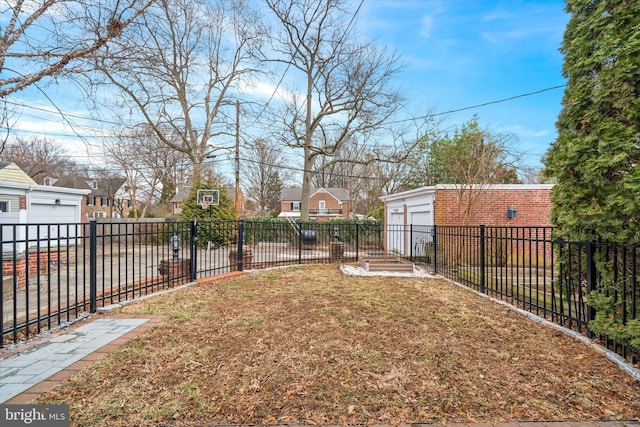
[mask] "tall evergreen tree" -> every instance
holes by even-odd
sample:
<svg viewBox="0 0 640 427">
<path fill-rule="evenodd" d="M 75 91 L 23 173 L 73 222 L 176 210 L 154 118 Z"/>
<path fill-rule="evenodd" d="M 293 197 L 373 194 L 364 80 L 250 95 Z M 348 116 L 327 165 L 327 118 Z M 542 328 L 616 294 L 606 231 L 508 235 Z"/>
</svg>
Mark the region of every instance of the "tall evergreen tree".
<svg viewBox="0 0 640 427">
<path fill-rule="evenodd" d="M 566 11 L 572 15 L 565 32 L 561 51 L 564 55 L 563 74 L 568 80 L 563 99 L 563 107 L 557 122 L 558 137 L 546 155 L 545 163 L 547 176 L 554 179 L 556 185 L 552 193 L 552 218 L 564 238 L 585 239 L 597 237 L 620 242 L 640 242 L 640 172 L 637 167 L 640 157 L 640 2 L 624 0 L 567 0 Z"/>
<path fill-rule="evenodd" d="M 187 221 L 194 219 L 200 221 L 215 220 L 213 221 L 224 220 L 233 220 L 236 216 L 234 201 L 225 188 L 220 179 L 209 174 L 193 185 L 188 196 L 183 203 L 182 210 L 178 220 Z M 197 191 L 205 189 L 219 189 L 219 205 L 212 205 L 205 209 L 198 205 L 197 200 Z"/>
</svg>

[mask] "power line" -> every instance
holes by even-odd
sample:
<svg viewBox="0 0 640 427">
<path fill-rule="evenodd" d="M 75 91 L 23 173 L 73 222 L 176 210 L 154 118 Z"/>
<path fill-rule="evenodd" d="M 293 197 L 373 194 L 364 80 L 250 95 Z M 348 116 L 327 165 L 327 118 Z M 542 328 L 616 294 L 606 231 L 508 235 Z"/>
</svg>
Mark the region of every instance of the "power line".
<svg viewBox="0 0 640 427">
<path fill-rule="evenodd" d="M 58 108 L 56 110 L 58 114 L 64 117 L 69 117 L 101 123 L 113 125 L 121 125 L 122 123 L 103 119 L 90 116 L 86 116 L 62 110 Z M 28 104 L 26 104 L 26 100 L 21 101 L 24 103 L 19 103 L 15 101 L 10 100 L 6 100 L 7 104 L 30 109 L 43 112 L 49 114 L 55 114 L 56 112 L 50 110 L 44 107 L 40 107 Z M 29 117 L 39 118 L 45 120 L 47 119 L 31 115 Z"/>
<path fill-rule="evenodd" d="M 530 92 L 492 101 L 459 108 L 441 112 L 429 114 L 413 118 L 399 120 L 397 121 L 388 122 L 385 124 L 395 124 L 424 119 L 440 116 L 463 111 L 501 103 L 520 98 L 536 95 L 545 92 L 565 87 L 567 85 L 565 84 L 555 86 L 542 89 L 532 92 Z"/>
<path fill-rule="evenodd" d="M 457 112 L 469 110 L 510 101 L 516 99 L 532 96 L 549 91 L 565 87 L 567 85 L 563 84 L 546 88 L 509 97 L 463 107 L 446 111 L 424 115 L 416 118 L 405 119 L 389 122 L 386 124 L 395 124 L 440 116 Z M 105 134 L 99 135 L 80 135 L 76 130 L 69 120 L 65 118 L 65 114 L 72 117 L 89 121 L 108 124 L 119 124 L 117 123 L 71 113 L 64 112 L 60 109 L 50 100 L 63 119 L 73 130 L 72 134 L 56 132 L 45 132 L 48 135 L 63 137 L 77 137 L 86 144 L 88 144 L 85 138 L 90 137 L 95 137 L 108 139 L 117 137 L 118 136 Z M 30 105 L 17 103 L 10 101 L 5 101 L 13 105 L 45 112 L 52 114 L 52 111 Z M 13 132 L 25 134 L 32 134 L 41 135 L 43 132 L 20 129 L 13 129 Z M 81 128 L 88 128 L 95 132 L 100 131 L 89 126 L 79 125 L 74 125 Z M 36 118 L 41 117 L 30 116 Z"/>
</svg>

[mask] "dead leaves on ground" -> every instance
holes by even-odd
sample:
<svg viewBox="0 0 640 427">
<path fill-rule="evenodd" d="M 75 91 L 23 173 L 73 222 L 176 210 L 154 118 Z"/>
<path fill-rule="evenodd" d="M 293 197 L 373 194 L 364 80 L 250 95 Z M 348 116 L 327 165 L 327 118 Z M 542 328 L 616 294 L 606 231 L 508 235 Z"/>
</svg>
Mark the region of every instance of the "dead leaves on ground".
<svg viewBox="0 0 640 427">
<path fill-rule="evenodd" d="M 565 335 L 532 322 L 505 307 L 441 280 L 373 277 L 344 277 L 336 266 L 319 266 L 269 271 L 190 288 L 129 305 L 122 312 L 167 314 L 168 320 L 40 398 L 38 402 L 69 402 L 74 424 L 151 425 L 162 423 L 300 423 L 325 424 L 426 422 L 435 421 L 468 422 L 493 422 L 513 420 L 562 420 L 635 419 L 640 417 L 640 385 L 600 354 Z"/>
</svg>

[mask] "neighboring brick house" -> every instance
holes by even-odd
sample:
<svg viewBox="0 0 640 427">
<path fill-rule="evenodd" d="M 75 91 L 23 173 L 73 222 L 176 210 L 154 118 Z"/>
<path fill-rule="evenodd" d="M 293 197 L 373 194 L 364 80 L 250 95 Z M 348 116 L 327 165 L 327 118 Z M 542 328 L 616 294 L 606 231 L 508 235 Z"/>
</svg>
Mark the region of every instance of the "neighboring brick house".
<svg viewBox="0 0 640 427">
<path fill-rule="evenodd" d="M 350 195 L 348 190 L 343 188 L 311 188 L 309 200 L 309 219 L 318 220 L 327 220 L 335 218 L 350 218 L 351 204 Z M 300 217 L 300 213 L 302 194 L 302 188 L 287 187 L 282 190 L 280 199 L 281 205 L 281 212 L 278 217 Z"/>
<path fill-rule="evenodd" d="M 93 178 L 77 176 L 67 176 L 58 178 L 48 176 L 43 178 L 43 184 L 47 186 L 64 187 L 91 190 L 85 199 L 86 207 L 86 218 L 112 218 L 127 217 L 129 208 L 132 206 L 125 178 L 120 177 L 100 178 Z"/>
</svg>

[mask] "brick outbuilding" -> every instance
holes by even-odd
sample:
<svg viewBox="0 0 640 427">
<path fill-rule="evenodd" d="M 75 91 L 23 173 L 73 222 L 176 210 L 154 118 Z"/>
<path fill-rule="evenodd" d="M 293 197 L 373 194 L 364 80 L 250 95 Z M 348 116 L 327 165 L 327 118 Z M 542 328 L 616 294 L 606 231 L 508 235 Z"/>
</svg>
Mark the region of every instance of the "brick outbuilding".
<svg viewBox="0 0 640 427">
<path fill-rule="evenodd" d="M 424 187 L 382 197 L 385 204 L 386 238 L 386 248 L 403 254 L 412 247 L 415 255 L 431 238 L 427 226 L 476 226 L 480 225 L 518 227 L 546 227 L 552 225 L 550 220 L 551 202 L 550 196 L 553 185 L 541 184 L 526 184 L 470 185 L 443 184 L 434 186 Z"/>
<path fill-rule="evenodd" d="M 551 197 L 552 184 L 507 184 L 485 185 L 470 184 L 466 185 L 452 184 L 441 184 L 435 186 L 423 187 L 382 197 L 385 207 L 385 216 L 387 225 L 473 225 L 512 226 L 550 226 Z"/>
</svg>

